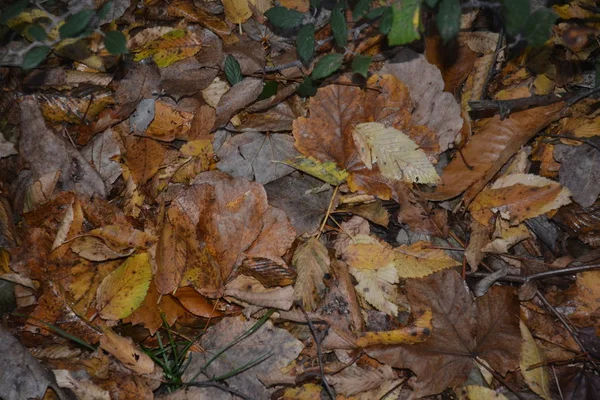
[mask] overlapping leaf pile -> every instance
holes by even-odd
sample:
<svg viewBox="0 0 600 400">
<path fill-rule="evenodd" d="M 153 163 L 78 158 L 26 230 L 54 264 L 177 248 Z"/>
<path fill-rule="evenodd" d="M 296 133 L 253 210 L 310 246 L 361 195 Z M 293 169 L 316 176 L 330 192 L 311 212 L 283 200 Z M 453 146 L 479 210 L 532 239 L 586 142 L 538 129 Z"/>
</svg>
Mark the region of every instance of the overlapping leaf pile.
<svg viewBox="0 0 600 400">
<path fill-rule="evenodd" d="M 25 73 L 15 68 L 0 71 L 7 82 L 18 82 L 24 93 L 6 89 L 0 102 L 3 115 L 0 138 L 0 280 L 8 282 L 16 313 L 7 315 L 7 325 L 29 350 L 22 347 L 2 328 L 0 359 L 15 373 L 0 380 L 0 396 L 12 389 L 16 378 L 30 373 L 39 379 L 20 383 L 23 394 L 34 398 L 66 387 L 80 398 L 340 398 L 419 397 L 451 390 L 461 398 L 491 398 L 509 390 L 555 399 L 558 388 L 549 380 L 548 360 L 552 362 L 563 392 L 574 398 L 594 398 L 582 388 L 598 388 L 597 353 L 599 236 L 597 168 L 599 157 L 597 102 L 592 96 L 574 103 L 552 94 L 573 91 L 576 78 L 565 70 L 564 49 L 575 59 L 586 59 L 596 49 L 592 41 L 570 41 L 573 26 L 558 23 L 544 48 L 505 60 L 501 35 L 480 29 L 486 17 L 475 8 L 452 44 L 455 58 L 451 64 L 437 50 L 459 27 L 438 21 L 441 34 L 427 34 L 425 55 L 399 47 L 392 58 L 369 65 L 373 55 L 390 55 L 381 44 L 382 27 L 397 19 L 418 21 L 400 32 L 395 24 L 387 39 L 419 39 L 421 1 L 372 8 L 369 1 L 326 9 L 304 0 L 281 0 L 281 6 L 257 1 L 178 2 L 147 2 L 140 8 L 115 2 L 114 18 L 123 29 L 130 54 L 121 60 L 107 55 L 103 38 L 90 36 L 87 56 L 63 55 Z M 553 7 L 564 20 L 598 17 L 591 1 L 581 1 Z M 322 81 L 352 61 L 340 53 L 328 53 L 332 42 L 356 54 L 351 69 Z M 460 17 L 459 1 L 426 2 L 440 17 L 445 7 Z M 11 23 L 37 23 L 38 8 L 26 8 Z M 345 25 L 380 17 L 378 29 L 369 28 Z M 525 28 L 513 16 L 508 27 L 514 37 Z M 55 374 L 48 376 L 27 351 L 43 361 Z M 175 376 L 166 359 L 172 355 L 180 375 Z M 331 26 L 317 29 L 319 18 L 328 20 Z M 142 14 L 153 26 L 135 22 Z M 538 34 L 528 30 L 525 35 L 531 42 Z"/>
</svg>

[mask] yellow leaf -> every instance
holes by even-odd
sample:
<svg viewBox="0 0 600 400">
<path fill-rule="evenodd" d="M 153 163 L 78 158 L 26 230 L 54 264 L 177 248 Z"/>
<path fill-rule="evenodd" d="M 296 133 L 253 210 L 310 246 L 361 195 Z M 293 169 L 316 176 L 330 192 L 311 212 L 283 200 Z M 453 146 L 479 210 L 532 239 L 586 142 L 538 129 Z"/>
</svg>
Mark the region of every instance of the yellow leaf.
<svg viewBox="0 0 600 400">
<path fill-rule="evenodd" d="M 547 368 L 544 364 L 545 358 L 542 352 L 537 345 L 527 326 L 520 320 L 520 328 L 522 337 L 522 341 L 520 365 L 521 372 L 531 390 L 544 399 L 549 400 L 552 398 L 550 391 L 550 380 Z M 530 367 L 534 365 L 536 367 Z"/>
<path fill-rule="evenodd" d="M 390 314 L 394 316 L 398 316 L 398 307 L 395 303 L 398 297 L 398 290 L 395 284 L 399 281 L 397 269 L 392 265 L 388 265 L 377 270 L 361 269 L 350 267 L 349 270 L 359 283 L 356 287 L 357 294 L 366 300 L 370 304 L 378 310 Z"/>
<path fill-rule="evenodd" d="M 334 161 L 321 162 L 311 157 L 299 156 L 293 159 L 285 161 L 285 163 L 293 167 L 334 186 L 337 186 L 345 182 L 348 177 L 348 173 L 344 170 L 340 170 Z"/>
<path fill-rule="evenodd" d="M 434 184 L 441 180 L 425 153 L 414 141 L 401 131 L 390 127 L 386 128 L 383 124 L 375 122 L 357 124 L 353 136 L 361 155 L 361 159 L 370 170 L 376 162 L 383 176 L 392 179 L 411 183 Z"/>
<path fill-rule="evenodd" d="M 198 52 L 202 46 L 201 38 L 197 35 L 190 31 L 174 30 L 163 35 L 158 39 L 145 44 L 144 48 L 135 55 L 134 61 L 140 61 L 148 57 L 152 56 L 158 67 L 166 67 L 176 62 L 192 56 Z"/>
<path fill-rule="evenodd" d="M 98 288 L 96 296 L 97 308 L 100 316 L 105 319 L 113 319 L 113 320 L 125 318 L 131 314 L 134 310 L 140 306 L 144 299 L 148 290 L 152 276 L 150 260 L 148 253 L 141 253 L 130 257 L 117 269 L 104 279 Z"/>
<path fill-rule="evenodd" d="M 360 269 L 375 270 L 389 266 L 394 265 L 394 253 L 390 245 L 382 242 L 371 236 L 362 234 L 354 236 L 342 255 L 344 261 L 351 267 Z"/>
<path fill-rule="evenodd" d="M 330 269 L 330 259 L 326 247 L 317 239 L 313 237 L 306 242 L 298 247 L 295 252 L 292 261 L 297 271 L 297 279 L 294 288 L 294 298 L 300 301 L 306 310 L 312 310 L 316 307 L 318 299 L 321 297 L 326 288 L 323 279 L 325 275 Z"/>
<path fill-rule="evenodd" d="M 432 243 L 420 241 L 408 246 L 404 245 L 395 249 L 395 263 L 400 278 L 418 278 L 427 276 L 435 272 L 461 265 L 461 263 L 448 256 L 444 250 L 428 248 Z"/>
<path fill-rule="evenodd" d="M 431 310 L 427 310 L 415 321 L 414 325 L 391 331 L 370 332 L 362 333 L 357 340 L 357 346 L 362 347 L 377 345 L 413 344 L 425 341 L 431 334 L 433 329 L 432 322 L 432 314 Z"/>
<path fill-rule="evenodd" d="M 248 0 L 222 0 L 223 6 L 225 11 L 226 19 L 235 24 L 240 24 L 246 22 L 252 15 L 248 4 Z"/>
<path fill-rule="evenodd" d="M 469 385 L 462 388 L 458 394 L 460 400 L 508 400 L 504 395 L 493 390 L 482 386 L 473 385 Z"/>
<path fill-rule="evenodd" d="M 285 390 L 281 398 L 285 400 L 310 400 L 317 399 L 321 398 L 322 386 L 310 383 L 299 387 L 289 388 Z"/>
</svg>

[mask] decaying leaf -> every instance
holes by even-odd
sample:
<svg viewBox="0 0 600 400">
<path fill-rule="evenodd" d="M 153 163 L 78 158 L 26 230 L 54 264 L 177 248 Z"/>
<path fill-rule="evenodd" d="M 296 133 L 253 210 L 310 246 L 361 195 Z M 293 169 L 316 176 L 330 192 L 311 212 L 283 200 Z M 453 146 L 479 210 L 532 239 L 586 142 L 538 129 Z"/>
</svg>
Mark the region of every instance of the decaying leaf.
<svg viewBox="0 0 600 400">
<path fill-rule="evenodd" d="M 414 279 L 407 282 L 408 297 L 415 314 L 430 308 L 433 314 L 433 334 L 426 342 L 412 345 L 380 346 L 365 350 L 370 356 L 398 368 L 411 368 L 416 374 L 415 395 L 424 396 L 443 391 L 447 387 L 463 383 L 473 366 L 475 356 L 482 358 L 496 371 L 502 374 L 517 367 L 520 354 L 520 336 L 518 325 L 518 301 L 508 288 L 494 287 L 484 296 L 474 301 L 464 285 L 462 278 L 454 271 L 443 271 L 422 279 Z"/>
<path fill-rule="evenodd" d="M 325 289 L 325 285 L 323 281 L 330 268 L 330 259 L 326 247 L 317 239 L 313 237 L 298 247 L 296 250 L 292 261 L 297 271 L 297 278 L 294 290 L 294 295 L 296 300 L 300 301 L 303 306 L 306 310 L 314 310 Z"/>
</svg>

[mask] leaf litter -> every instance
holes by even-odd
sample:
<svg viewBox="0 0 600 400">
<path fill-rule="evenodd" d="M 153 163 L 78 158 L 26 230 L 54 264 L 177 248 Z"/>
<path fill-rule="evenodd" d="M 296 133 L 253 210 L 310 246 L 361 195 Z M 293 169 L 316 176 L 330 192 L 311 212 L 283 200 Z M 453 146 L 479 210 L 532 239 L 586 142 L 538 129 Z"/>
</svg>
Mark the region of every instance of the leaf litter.
<svg viewBox="0 0 600 400">
<path fill-rule="evenodd" d="M 456 52 L 452 65 L 438 33 L 426 34 L 424 55 L 404 47 L 384 48 L 380 31 L 356 25 L 367 12 L 353 14 L 340 7 L 312 16 L 313 1 L 285 0 L 274 6 L 261 1 L 179 2 L 150 2 L 139 7 L 114 1 L 130 54 L 110 61 L 97 38 L 91 38 L 88 59 L 73 55 L 64 46 L 37 69 L 3 68 L 0 73 L 7 86 L 0 100 L 0 273 L 0 294 L 12 296 L 12 306 L 0 305 L 3 314 L 0 391 L 10 399 L 70 394 L 78 398 L 288 398 L 413 398 L 441 394 L 467 398 L 540 397 L 597 398 L 600 251 L 597 98 L 587 95 L 572 101 L 589 70 L 576 74 L 565 64 L 592 56 L 594 43 L 565 22 L 554 25 L 549 42 L 506 58 L 503 38 L 481 19 L 476 26 L 466 18 L 455 40 Z M 597 10 L 585 2 L 569 2 L 552 8 L 566 22 L 596 16 Z M 390 41 L 419 34 L 413 24 L 405 33 L 392 26 Z M 403 17 L 402 7 L 382 8 L 380 19 Z M 353 48 L 357 54 L 330 52 L 332 46 Z"/>
</svg>

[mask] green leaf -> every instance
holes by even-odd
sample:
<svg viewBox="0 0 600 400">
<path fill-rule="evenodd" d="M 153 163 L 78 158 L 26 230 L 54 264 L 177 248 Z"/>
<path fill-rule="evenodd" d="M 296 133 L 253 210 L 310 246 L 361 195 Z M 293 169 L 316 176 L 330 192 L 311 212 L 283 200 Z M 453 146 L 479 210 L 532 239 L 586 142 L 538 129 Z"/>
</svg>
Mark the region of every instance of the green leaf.
<svg viewBox="0 0 600 400">
<path fill-rule="evenodd" d="M 318 9 L 320 6 L 320 0 L 309 0 L 309 4 L 311 8 Z"/>
<path fill-rule="evenodd" d="M 47 33 L 46 31 L 43 27 L 38 24 L 33 24 L 28 27 L 28 33 L 31 37 L 37 41 L 41 42 L 47 39 Z"/>
<path fill-rule="evenodd" d="M 305 77 L 304 81 L 297 87 L 296 92 L 302 97 L 309 97 L 314 96 L 317 92 L 317 87 L 314 81 L 309 77 Z"/>
<path fill-rule="evenodd" d="M 383 15 L 385 11 L 389 9 L 389 7 L 380 7 L 372 10 L 367 14 L 365 18 L 370 20 L 375 19 Z"/>
<path fill-rule="evenodd" d="M 278 85 L 276 81 L 268 81 L 264 83 L 263 90 L 257 99 L 258 100 L 263 100 L 268 98 L 276 94 L 278 89 Z"/>
<path fill-rule="evenodd" d="M 439 0 L 426 0 L 424 1 L 427 6 L 431 8 L 434 8 L 437 4 Z"/>
<path fill-rule="evenodd" d="M 531 10 L 530 0 L 502 0 L 502 14 L 504 18 L 504 22 L 506 31 L 510 36 L 515 36 L 522 31 L 529 17 Z"/>
<path fill-rule="evenodd" d="M 525 35 L 530 46 L 541 46 L 548 40 L 550 33 L 552 27 L 558 18 L 557 14 L 546 8 L 539 8 L 531 14 L 525 27 Z"/>
<path fill-rule="evenodd" d="M 102 21 L 108 14 L 111 10 L 113 5 L 113 2 L 112 1 L 108 1 L 102 6 L 98 12 L 97 17 L 99 21 Z"/>
<path fill-rule="evenodd" d="M 34 68 L 40 64 L 44 60 L 51 50 L 51 48 L 47 46 L 39 46 L 33 48 L 26 53 L 23 58 L 23 64 L 20 66 L 25 70 Z"/>
<path fill-rule="evenodd" d="M 279 6 L 275 6 L 265 12 L 264 15 L 268 18 L 272 25 L 278 28 L 283 29 L 291 29 L 301 25 L 303 18 L 303 14 L 295 10 L 294 10 Z"/>
<path fill-rule="evenodd" d="M 122 32 L 118 31 L 110 31 L 105 34 L 104 40 L 104 44 L 106 48 L 111 54 L 116 55 L 129 53 L 126 46 L 126 37 Z"/>
<path fill-rule="evenodd" d="M 344 55 L 337 53 L 330 53 L 318 60 L 312 72 L 311 77 L 313 80 L 317 80 L 325 78 L 329 76 L 340 68 L 342 67 Z"/>
<path fill-rule="evenodd" d="M 308 66 L 310 62 L 313 58 L 315 47 L 315 26 L 311 23 L 305 25 L 301 27 L 298 33 L 296 40 L 296 47 L 298 54 L 299 58 L 305 66 Z"/>
<path fill-rule="evenodd" d="M 408 44 L 420 38 L 421 19 L 420 16 L 420 2 L 417 0 L 404 0 L 401 5 L 396 5 L 392 8 L 393 12 L 393 21 L 391 29 L 388 36 L 388 44 L 391 46 Z"/>
<path fill-rule="evenodd" d="M 369 10 L 371 2 L 371 0 L 359 0 L 356 5 L 352 13 L 352 15 L 353 21 L 357 21 L 361 18 L 366 15 Z"/>
<path fill-rule="evenodd" d="M 85 30 L 91 19 L 94 13 L 92 10 L 83 10 L 68 17 L 65 23 L 59 28 L 60 38 L 63 39 L 77 37 L 81 32 Z"/>
<path fill-rule="evenodd" d="M 30 0 L 21 0 L 14 3 L 7 7 L 2 11 L 2 15 L 0 17 L 0 24 L 6 24 L 10 20 L 16 17 L 23 12 L 26 8 Z"/>
<path fill-rule="evenodd" d="M 241 69 L 239 62 L 231 55 L 227 55 L 224 64 L 224 71 L 227 79 L 229 83 L 233 86 L 243 80 Z"/>
<path fill-rule="evenodd" d="M 351 67 L 353 72 L 361 75 L 366 78 L 368 73 L 368 69 L 372 59 L 372 57 L 370 56 L 359 55 L 354 56 Z"/>
<path fill-rule="evenodd" d="M 439 32 L 444 42 L 445 43 L 456 36 L 460 29 L 461 8 L 459 0 L 442 0 L 439 6 L 436 16 L 436 20 Z"/>
<path fill-rule="evenodd" d="M 393 14 L 392 7 L 385 7 L 384 12 L 383 12 L 380 20 L 379 29 L 381 33 L 386 35 L 389 33 L 392 26 L 393 20 Z"/>
<path fill-rule="evenodd" d="M 347 39 L 348 31 L 346 22 L 345 17 L 340 7 L 336 6 L 332 12 L 330 20 L 331 29 L 332 29 L 335 42 L 339 47 L 343 48 L 347 43 Z"/>
</svg>

